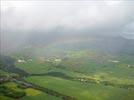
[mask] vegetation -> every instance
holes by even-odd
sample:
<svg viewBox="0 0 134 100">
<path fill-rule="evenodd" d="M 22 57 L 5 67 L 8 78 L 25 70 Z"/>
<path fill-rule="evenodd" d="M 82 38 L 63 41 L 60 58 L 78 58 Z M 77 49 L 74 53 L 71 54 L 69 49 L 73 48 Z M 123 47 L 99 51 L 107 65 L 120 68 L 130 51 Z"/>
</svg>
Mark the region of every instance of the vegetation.
<svg viewBox="0 0 134 100">
<path fill-rule="evenodd" d="M 34 57 L 26 55 L 23 56 L 23 54 L 11 55 L 13 58 L 5 56 L 1 56 L 0 63 L 0 97 L 3 100 L 11 100 L 15 98 L 18 98 L 22 100 L 31 100 L 29 99 L 38 100 L 38 99 L 42 100 L 46 99 L 47 100 L 134 100 L 133 92 L 134 94 L 134 72 L 132 56 L 126 55 L 114 55 L 106 54 L 88 50 L 82 50 L 80 51 L 64 51 L 64 55 L 62 57 L 58 56 L 46 57 L 47 58 L 41 57 Z"/>
<path fill-rule="evenodd" d="M 80 82 L 72 81 L 64 79 L 48 76 L 32 76 L 34 77 L 29 77 L 25 79 L 28 81 L 34 83 L 38 85 L 52 89 L 58 91 L 58 92 L 67 94 L 67 95 L 76 97 L 79 100 L 90 100 L 88 99 L 98 100 L 98 96 L 99 98 L 99 100 L 118 100 L 122 99 L 120 100 L 126 100 L 122 98 L 129 98 L 129 100 L 133 100 L 134 96 L 132 95 L 134 92 L 134 90 L 128 90 L 115 87 L 109 86 L 104 86 L 100 84 L 93 84 Z M 112 93 L 112 97 L 111 95 Z M 130 95 L 131 93 L 131 97 Z"/>
<path fill-rule="evenodd" d="M 3 85 L 0 85 L 0 92 L 4 94 L 3 95 L 14 98 L 20 98 L 24 96 L 25 96 L 25 92 L 22 90 L 18 88 L 17 88 L 16 84 L 12 83 L 8 83 L 7 85 L 7 83 Z"/>
</svg>

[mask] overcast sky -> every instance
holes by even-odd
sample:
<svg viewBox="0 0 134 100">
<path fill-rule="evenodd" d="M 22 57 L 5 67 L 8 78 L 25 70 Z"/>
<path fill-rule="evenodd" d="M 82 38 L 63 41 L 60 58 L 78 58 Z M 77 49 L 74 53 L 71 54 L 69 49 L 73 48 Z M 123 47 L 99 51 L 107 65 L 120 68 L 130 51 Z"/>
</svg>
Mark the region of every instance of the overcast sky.
<svg viewBox="0 0 134 100">
<path fill-rule="evenodd" d="M 73 35 L 79 34 L 83 34 L 85 33 L 91 35 L 89 34 L 108 35 L 121 35 L 125 37 L 130 39 L 134 39 L 134 1 L 130 0 L 83 0 L 72 0 L 74 1 L 69 0 L 65 0 L 61 1 L 62 0 L 55 1 L 57 0 L 51 0 L 47 1 L 45 0 L 35 1 L 30 0 L 26 1 L 8 0 L 2 0 L 1 3 L 1 30 L 2 40 L 6 39 L 7 42 L 9 42 L 7 45 L 12 41 L 16 41 L 14 40 L 16 39 L 20 40 L 17 42 L 23 42 L 28 35 L 35 34 L 39 34 L 40 31 L 42 35 L 43 34 L 46 34 L 49 39 L 52 39 L 60 34 L 60 35 L 75 34 Z"/>
<path fill-rule="evenodd" d="M 58 28 L 64 29 L 65 31 L 69 30 L 78 31 L 99 31 L 101 35 L 104 31 L 108 31 L 109 35 L 111 32 L 113 35 L 115 33 L 111 31 L 119 31 L 115 34 L 119 33 L 123 33 L 134 34 L 134 1 L 124 0 L 118 0 L 112 1 L 114 0 L 110 0 L 82 1 L 83 0 L 73 1 L 46 1 L 40 0 L 42 1 L 16 1 L 18 0 L 12 1 L 6 0 L 2 0 L 1 7 L 1 17 L 2 21 L 1 23 L 1 27 L 3 30 L 14 31 L 23 31 L 40 30 L 46 32 L 44 31 L 52 30 Z"/>
</svg>

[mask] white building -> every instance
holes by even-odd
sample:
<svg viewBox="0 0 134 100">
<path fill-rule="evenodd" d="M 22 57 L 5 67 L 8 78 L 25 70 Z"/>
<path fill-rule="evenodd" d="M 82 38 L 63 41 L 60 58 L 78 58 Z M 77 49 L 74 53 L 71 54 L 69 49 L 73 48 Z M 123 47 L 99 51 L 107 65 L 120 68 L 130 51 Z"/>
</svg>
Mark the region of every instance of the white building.
<svg viewBox="0 0 134 100">
<path fill-rule="evenodd" d="M 24 63 L 26 61 L 24 60 L 18 59 L 18 63 Z"/>
<path fill-rule="evenodd" d="M 61 62 L 61 59 L 56 59 L 53 61 L 57 62 Z"/>
<path fill-rule="evenodd" d="M 113 60 L 108 60 L 109 62 L 118 63 L 121 61 Z"/>
</svg>

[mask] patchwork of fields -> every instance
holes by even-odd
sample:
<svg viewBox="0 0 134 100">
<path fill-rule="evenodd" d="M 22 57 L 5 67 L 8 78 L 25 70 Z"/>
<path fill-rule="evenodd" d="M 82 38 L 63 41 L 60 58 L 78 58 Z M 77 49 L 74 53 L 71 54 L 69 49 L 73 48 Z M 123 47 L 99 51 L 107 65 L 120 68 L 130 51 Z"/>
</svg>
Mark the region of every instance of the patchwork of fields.
<svg viewBox="0 0 134 100">
<path fill-rule="evenodd" d="M 61 57 L 57 57 L 43 58 L 44 57 L 36 58 L 27 58 L 20 56 L 16 55 L 18 56 L 12 55 L 15 60 L 14 65 L 15 63 L 15 67 L 11 67 L 13 66 L 8 67 L 3 72 L 1 69 L 2 76 L 6 75 L 6 77 L 8 76 L 9 80 L 3 84 L 1 84 L 1 87 L 3 87 L 7 89 L 7 91 L 3 93 L 0 93 L 0 97 L 4 100 L 11 100 L 17 97 L 11 96 L 13 95 L 8 95 L 8 91 L 15 91 L 11 94 L 16 93 L 18 93 L 18 89 L 21 93 L 25 93 L 24 94 L 18 97 L 21 100 L 29 100 L 31 99 L 36 100 L 40 99 L 41 100 L 92 100 L 133 100 L 134 98 L 134 70 L 133 63 L 130 59 L 128 63 L 129 56 L 126 60 L 121 57 L 114 56 L 108 55 L 98 54 L 94 52 L 84 51 L 73 52 L 69 51 L 71 52 L 67 52 L 65 56 L 60 58 Z M 7 70 L 11 68 L 10 67 L 14 68 L 12 69 L 18 71 L 25 72 L 25 74 L 18 73 L 12 72 L 12 76 L 8 73 L 13 70 Z"/>
<path fill-rule="evenodd" d="M 119 63 L 109 62 L 108 59 L 116 59 L 115 57 L 98 55 L 97 54 L 93 52 L 82 51 L 80 52 L 67 52 L 67 58 L 62 60 L 59 64 L 55 63 L 54 60 L 50 62 L 46 61 L 42 62 L 41 63 L 37 60 L 33 62 L 29 62 L 21 64 L 22 63 L 16 63 L 16 66 L 34 75 L 29 77 L 25 78 L 28 82 L 31 82 L 40 86 L 46 87 L 52 89 L 61 93 L 67 94 L 67 95 L 76 97 L 77 99 L 82 100 L 82 99 L 87 100 L 91 99 L 94 100 L 125 100 L 126 98 L 130 98 L 128 99 L 131 100 L 134 98 L 133 93 L 134 95 L 134 90 L 132 89 L 126 89 L 126 87 L 130 85 L 134 85 L 134 81 L 133 74 L 134 70 L 133 68 L 129 68 L 127 67 L 127 63 L 120 61 Z M 109 82 L 111 83 L 107 85 L 103 84 L 103 81 Z M 124 87 L 123 88 L 118 85 L 123 85 Z M 117 60 L 122 60 L 119 58 L 117 58 Z M 87 53 L 88 55 L 85 54 Z"/>
</svg>

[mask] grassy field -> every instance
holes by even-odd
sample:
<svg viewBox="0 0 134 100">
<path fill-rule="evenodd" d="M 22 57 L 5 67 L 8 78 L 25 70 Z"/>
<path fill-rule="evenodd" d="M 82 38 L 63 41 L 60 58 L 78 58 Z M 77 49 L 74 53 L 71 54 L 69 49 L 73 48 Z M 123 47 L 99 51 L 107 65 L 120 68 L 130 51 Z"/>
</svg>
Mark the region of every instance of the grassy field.
<svg viewBox="0 0 134 100">
<path fill-rule="evenodd" d="M 50 72 L 58 72 L 66 74 L 67 76 L 74 77 L 87 77 L 99 80 L 106 80 L 112 82 L 126 84 L 133 84 L 134 86 L 134 69 L 132 68 L 127 68 L 127 66 L 120 62 L 121 63 L 114 63 L 110 62 L 98 63 L 98 65 L 95 61 L 88 59 L 81 59 L 83 58 L 76 59 L 72 59 L 70 58 L 69 60 L 61 62 L 58 66 L 55 65 L 49 62 L 46 62 L 40 63 L 36 61 L 32 62 L 18 63 L 16 63 L 16 66 L 21 69 L 22 69 L 31 74 L 42 74 Z"/>
<path fill-rule="evenodd" d="M 52 67 L 50 63 L 40 63 L 36 61 L 35 62 L 31 62 L 21 63 L 16 63 L 16 66 L 19 67 L 19 68 L 24 70 L 28 72 L 29 73 L 33 73 L 31 74 L 35 73 L 38 74 L 36 73 L 40 74 L 38 73 L 44 73 L 51 69 L 52 69 Z"/>
<path fill-rule="evenodd" d="M 123 56 L 125 55 L 118 56 L 107 54 L 100 54 L 98 53 L 85 50 L 86 51 L 75 51 L 77 52 L 72 51 L 64 52 L 65 53 L 64 57 L 57 57 L 53 56 L 49 58 L 46 58 L 42 60 L 42 57 L 32 58 L 31 57 L 32 61 L 27 60 L 29 59 L 29 58 L 21 57 L 19 54 L 15 59 L 15 65 L 16 67 L 25 71 L 28 73 L 28 76 L 23 77 L 22 79 L 26 80 L 26 81 L 34 84 L 63 94 L 68 96 L 77 98 L 79 100 L 134 100 L 134 68 L 132 56 Z M 4 84 L 8 87 L 17 90 L 22 91 L 26 93 L 27 94 L 19 99 L 22 100 L 32 100 L 30 99 L 37 100 L 60 100 L 61 98 L 52 95 L 48 93 L 48 94 L 40 90 L 33 88 L 19 89 L 15 83 L 7 83 L 9 84 Z M 16 76 L 15 72 L 10 74 L 1 70 L 0 69 L 0 73 L 9 77 L 10 76 Z M 2 100 L 11 100 L 11 98 L 7 97 L 2 94 L 0 94 L 0 98 L 2 98 Z M 18 59 L 23 59 L 26 61 L 22 63 L 17 62 Z M 55 59 L 61 59 L 61 61 L 56 63 Z M 104 81 L 110 84 L 106 85 L 102 82 L 104 82 Z M 130 85 L 133 88 L 125 88 Z M 125 87 L 119 87 L 123 85 Z M 84 82 L 85 80 L 89 82 Z M 93 82 L 90 81 L 92 80 Z"/>
<path fill-rule="evenodd" d="M 100 84 L 101 85 L 97 84 L 86 84 L 74 81 L 67 80 L 59 78 L 47 76 L 36 76 L 32 77 L 29 77 L 25 79 L 29 82 L 31 82 L 38 85 L 52 89 L 65 94 L 70 96 L 74 96 L 75 97 L 79 99 L 77 100 L 133 100 L 134 98 L 134 90 L 129 90 L 117 88 L 109 86 L 104 86 Z"/>
</svg>

